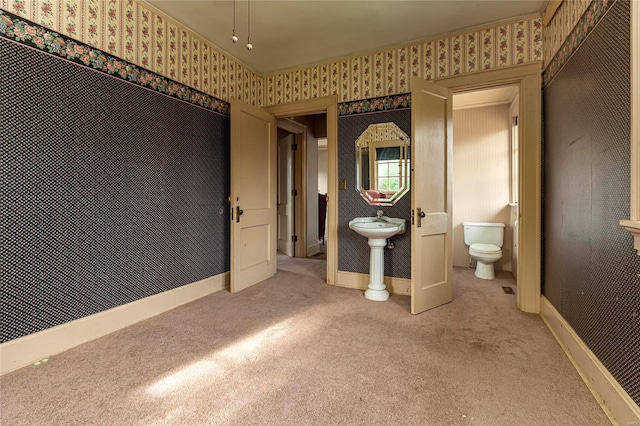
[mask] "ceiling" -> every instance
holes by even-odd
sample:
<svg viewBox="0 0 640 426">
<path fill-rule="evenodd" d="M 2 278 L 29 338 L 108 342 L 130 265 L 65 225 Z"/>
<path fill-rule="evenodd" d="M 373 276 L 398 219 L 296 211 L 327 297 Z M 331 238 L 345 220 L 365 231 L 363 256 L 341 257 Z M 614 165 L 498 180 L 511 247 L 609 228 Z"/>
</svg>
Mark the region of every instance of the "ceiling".
<svg viewBox="0 0 640 426">
<path fill-rule="evenodd" d="M 547 0 L 475 0 L 342 0 L 250 0 L 235 0 L 236 34 L 239 39 L 237 44 L 232 43 L 234 1 L 211 0 L 145 0 L 150 4 L 178 21 L 231 55 L 260 73 L 267 73 L 403 43 L 518 16 L 541 12 Z M 248 4 L 250 7 L 250 23 L 252 50 L 246 49 Z"/>
<path fill-rule="evenodd" d="M 453 95 L 453 110 L 459 109 L 472 108 L 486 106 L 504 104 L 510 104 L 518 94 L 518 87 L 514 85 L 509 86 L 504 86 L 488 89 L 478 90 L 461 93 L 457 93 Z"/>
</svg>

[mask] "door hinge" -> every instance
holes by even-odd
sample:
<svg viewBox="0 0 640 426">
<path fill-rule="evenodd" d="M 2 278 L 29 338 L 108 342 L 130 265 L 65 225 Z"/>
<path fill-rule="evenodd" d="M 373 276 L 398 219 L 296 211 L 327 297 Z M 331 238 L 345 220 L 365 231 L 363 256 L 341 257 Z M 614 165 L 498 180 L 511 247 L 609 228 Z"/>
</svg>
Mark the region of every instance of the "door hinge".
<svg viewBox="0 0 640 426">
<path fill-rule="evenodd" d="M 294 235 L 291 237 L 292 241 L 292 242 L 296 242 L 298 241 L 298 237 L 295 235 Z"/>
<path fill-rule="evenodd" d="M 292 147 L 292 151 L 296 151 L 298 147 L 299 146 L 295 143 L 294 143 L 290 146 Z"/>
<path fill-rule="evenodd" d="M 297 189 L 292 189 L 291 191 L 291 195 L 294 197 L 298 195 Z"/>
</svg>

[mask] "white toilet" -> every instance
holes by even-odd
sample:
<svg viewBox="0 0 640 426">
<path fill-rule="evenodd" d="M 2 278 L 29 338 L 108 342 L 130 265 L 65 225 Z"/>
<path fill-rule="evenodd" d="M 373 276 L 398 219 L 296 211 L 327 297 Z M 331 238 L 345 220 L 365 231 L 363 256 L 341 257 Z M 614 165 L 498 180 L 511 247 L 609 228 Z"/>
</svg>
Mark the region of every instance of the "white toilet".
<svg viewBox="0 0 640 426">
<path fill-rule="evenodd" d="M 495 278 L 493 263 L 500 259 L 502 256 L 501 246 L 502 248 L 504 229 L 505 225 L 500 223 L 463 222 L 464 234 L 464 243 L 469 246 L 469 253 L 472 259 L 477 259 L 477 264 L 475 274 L 476 277 L 489 280 Z"/>
</svg>

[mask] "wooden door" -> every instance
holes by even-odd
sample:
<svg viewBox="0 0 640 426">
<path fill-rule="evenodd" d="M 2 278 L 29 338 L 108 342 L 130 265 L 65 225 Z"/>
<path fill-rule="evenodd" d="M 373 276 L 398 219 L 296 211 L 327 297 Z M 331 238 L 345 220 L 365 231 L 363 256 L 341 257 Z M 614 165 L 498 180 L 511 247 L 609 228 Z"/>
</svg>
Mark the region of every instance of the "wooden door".
<svg viewBox="0 0 640 426">
<path fill-rule="evenodd" d="M 453 286 L 452 281 L 452 177 L 452 98 L 450 90 L 414 76 L 412 83 L 411 188 L 412 206 L 412 246 L 411 313 L 416 314 L 452 301 Z"/>
<path fill-rule="evenodd" d="M 231 260 L 230 283 L 231 292 L 237 292 L 266 279 L 274 275 L 277 269 L 276 246 L 276 203 L 277 193 L 276 122 L 273 116 L 259 109 L 235 100 L 231 104 Z"/>
</svg>

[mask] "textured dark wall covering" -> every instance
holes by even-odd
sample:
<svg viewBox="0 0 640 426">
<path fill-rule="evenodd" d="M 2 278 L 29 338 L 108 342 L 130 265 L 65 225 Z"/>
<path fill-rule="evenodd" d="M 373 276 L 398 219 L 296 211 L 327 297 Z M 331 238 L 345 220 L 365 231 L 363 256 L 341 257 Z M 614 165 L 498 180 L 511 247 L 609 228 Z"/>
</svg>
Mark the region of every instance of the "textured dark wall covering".
<svg viewBox="0 0 640 426">
<path fill-rule="evenodd" d="M 368 126 L 375 123 L 394 122 L 407 134 L 411 135 L 411 109 L 398 110 L 345 116 L 338 118 L 338 178 L 346 180 L 347 189 L 338 191 L 338 270 L 343 271 L 369 274 L 369 264 L 370 250 L 366 239 L 348 228 L 348 222 L 355 217 L 368 216 L 375 216 L 377 209 L 383 209 L 385 216 L 407 219 L 407 231 L 403 234 L 391 238 L 395 245 L 393 250 L 385 249 L 385 275 L 402 278 L 411 278 L 411 249 L 410 226 L 411 196 L 410 191 L 392 207 L 382 207 L 370 206 L 355 189 L 355 141 Z"/>
<path fill-rule="evenodd" d="M 0 38 L 0 201 L 1 295 L 0 335 L 4 342 L 218 274 L 229 270 L 229 239 L 227 198 L 229 194 L 229 118 L 205 110 Z"/>
<path fill-rule="evenodd" d="M 545 161 L 544 294 L 636 402 L 640 402 L 640 257 L 635 253 L 631 235 L 618 225 L 620 219 L 629 218 L 630 170 L 630 119 L 629 2 L 618 0 L 544 92 L 545 126 Z"/>
</svg>

